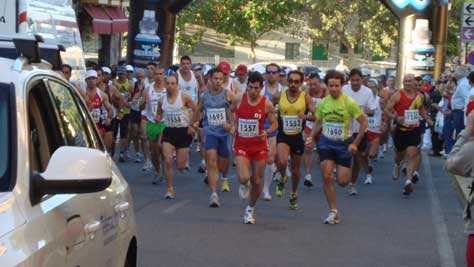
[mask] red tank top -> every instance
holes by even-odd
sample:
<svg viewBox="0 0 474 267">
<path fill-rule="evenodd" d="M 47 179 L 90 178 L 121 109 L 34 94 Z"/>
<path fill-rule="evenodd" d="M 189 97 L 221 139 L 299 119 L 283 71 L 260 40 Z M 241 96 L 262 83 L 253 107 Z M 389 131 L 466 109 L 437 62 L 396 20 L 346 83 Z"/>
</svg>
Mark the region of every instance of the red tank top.
<svg viewBox="0 0 474 267">
<path fill-rule="evenodd" d="M 405 94 L 404 90 L 401 89 L 400 92 L 400 98 L 398 102 L 395 106 L 394 108 L 397 113 L 398 116 L 404 116 L 405 109 L 406 110 L 410 110 L 413 102 L 415 101 L 418 95 L 418 93 L 416 94 L 414 98 L 410 98 Z"/>
<path fill-rule="evenodd" d="M 92 108 L 90 112 L 94 121 L 95 122 L 101 136 L 103 136 L 105 133 L 103 126 L 102 115 L 102 108 L 103 102 L 98 92 L 97 92 L 93 98 L 91 100 Z"/>
<path fill-rule="evenodd" d="M 265 106 L 266 98 L 263 96 L 257 105 L 253 106 L 248 103 L 247 93 L 243 93 L 242 100 L 239 107 L 236 112 L 237 128 L 237 134 L 235 140 L 235 147 L 251 148 L 253 150 L 261 150 L 267 147 L 267 140 L 258 137 L 264 130 L 264 124 L 266 117 Z"/>
</svg>

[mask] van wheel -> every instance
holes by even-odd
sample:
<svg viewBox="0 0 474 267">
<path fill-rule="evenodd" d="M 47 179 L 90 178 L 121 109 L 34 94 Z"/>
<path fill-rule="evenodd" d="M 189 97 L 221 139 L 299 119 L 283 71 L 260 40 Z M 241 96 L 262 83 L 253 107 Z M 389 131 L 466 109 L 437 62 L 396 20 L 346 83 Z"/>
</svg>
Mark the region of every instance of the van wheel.
<svg viewBox="0 0 474 267">
<path fill-rule="evenodd" d="M 124 267 L 136 267 L 137 265 L 137 242 L 135 238 L 133 238 L 130 243 L 127 253 L 127 256 L 125 262 Z"/>
</svg>

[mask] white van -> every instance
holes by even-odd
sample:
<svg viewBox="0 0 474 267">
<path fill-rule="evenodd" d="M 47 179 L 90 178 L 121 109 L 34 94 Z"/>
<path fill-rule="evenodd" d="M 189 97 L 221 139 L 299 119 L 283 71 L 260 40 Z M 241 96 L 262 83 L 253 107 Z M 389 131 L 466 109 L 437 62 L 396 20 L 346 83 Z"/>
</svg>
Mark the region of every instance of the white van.
<svg viewBox="0 0 474 267">
<path fill-rule="evenodd" d="M 56 44 L 60 44 L 64 46 L 67 51 L 61 52 L 61 56 L 63 63 L 68 64 L 72 67 L 72 73 L 71 82 L 82 82 L 86 71 L 80 34 L 75 11 L 72 4 L 72 0 L 0 0 L 0 34 L 12 35 L 16 33 L 25 34 L 38 34 L 42 36 L 47 44 L 49 42 Z"/>
</svg>

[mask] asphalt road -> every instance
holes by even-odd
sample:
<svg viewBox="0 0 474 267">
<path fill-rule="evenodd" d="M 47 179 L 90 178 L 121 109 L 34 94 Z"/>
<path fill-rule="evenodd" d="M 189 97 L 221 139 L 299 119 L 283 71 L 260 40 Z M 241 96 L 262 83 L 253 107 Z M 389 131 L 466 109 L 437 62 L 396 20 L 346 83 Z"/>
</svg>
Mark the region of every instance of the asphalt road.
<svg viewBox="0 0 474 267">
<path fill-rule="evenodd" d="M 465 235 L 463 230 L 462 207 L 451 180 L 442 169 L 443 160 L 425 155 L 421 170 L 421 178 L 410 198 L 402 197 L 401 191 L 404 179 L 396 181 L 391 180 L 392 153 L 386 153 L 385 158 L 376 165 L 374 182 L 371 186 L 362 184 L 366 174 L 362 174 L 358 186 L 359 196 L 349 196 L 344 188 L 338 188 L 337 196 L 338 206 L 342 222 L 338 225 L 325 225 L 321 222 L 327 216 L 328 210 L 321 183 L 319 170 L 314 162 L 313 180 L 317 182 L 316 187 L 310 190 L 301 186 L 299 192 L 299 211 L 288 211 L 288 192 L 279 200 L 274 195 L 271 202 L 259 201 L 255 211 L 256 225 L 246 225 L 242 223 L 245 204 L 238 196 L 238 185 L 233 167 L 230 174 L 231 193 L 220 193 L 221 208 L 208 208 L 209 191 L 203 182 L 203 176 L 197 172 L 199 159 L 193 148 L 190 172 L 176 175 L 175 182 L 176 200 L 164 200 L 166 190 L 165 184 L 151 185 L 152 174 L 140 171 L 142 164 L 122 163 L 118 165 L 131 185 L 139 231 L 139 266 L 380 266 L 465 266 Z"/>
</svg>

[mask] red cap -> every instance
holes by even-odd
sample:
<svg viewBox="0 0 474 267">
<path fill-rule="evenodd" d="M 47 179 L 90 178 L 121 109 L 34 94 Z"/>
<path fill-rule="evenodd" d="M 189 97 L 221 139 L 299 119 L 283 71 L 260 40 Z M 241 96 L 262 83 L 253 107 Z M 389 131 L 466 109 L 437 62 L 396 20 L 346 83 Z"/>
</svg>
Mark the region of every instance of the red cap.
<svg viewBox="0 0 474 267">
<path fill-rule="evenodd" d="M 239 75 L 243 75 L 247 74 L 248 70 L 246 66 L 247 65 L 241 64 L 236 68 L 236 74 Z"/>
<path fill-rule="evenodd" d="M 220 70 L 225 74 L 227 75 L 230 74 L 231 70 L 231 65 L 227 61 L 223 61 L 219 63 L 217 67 Z"/>
</svg>

